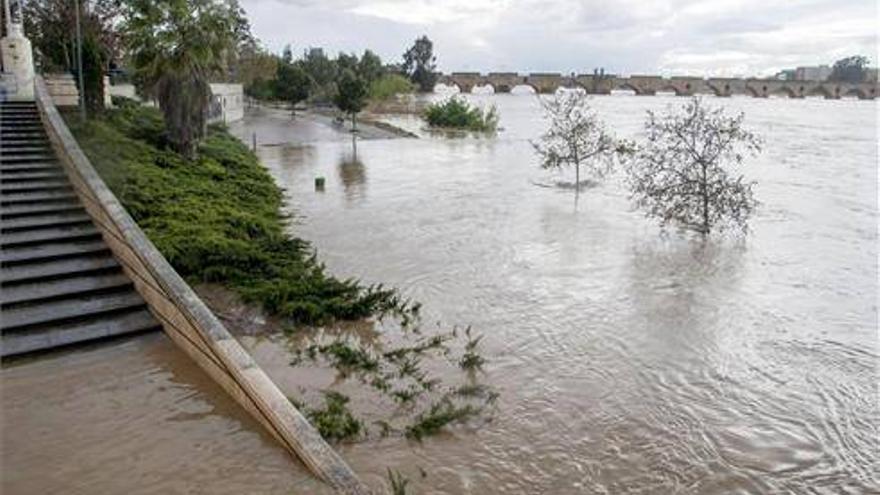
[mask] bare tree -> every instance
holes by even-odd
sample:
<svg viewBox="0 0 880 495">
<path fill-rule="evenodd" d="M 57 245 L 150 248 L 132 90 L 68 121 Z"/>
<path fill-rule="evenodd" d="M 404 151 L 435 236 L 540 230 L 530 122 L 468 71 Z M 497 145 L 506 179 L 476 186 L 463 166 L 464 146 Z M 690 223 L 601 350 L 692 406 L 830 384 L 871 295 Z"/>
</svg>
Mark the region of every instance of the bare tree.
<svg viewBox="0 0 880 495">
<path fill-rule="evenodd" d="M 535 142 L 531 143 L 541 159 L 541 167 L 547 169 L 560 168 L 574 165 L 576 173 L 575 190 L 580 190 L 580 169 L 583 164 L 589 176 L 594 179 L 601 179 L 612 169 L 615 157 L 623 148 L 606 129 L 589 105 L 587 93 L 580 91 L 564 91 L 556 93 L 553 98 L 541 100 L 546 116 L 550 121 L 549 129 Z"/>
<path fill-rule="evenodd" d="M 638 207 L 645 209 L 647 216 L 659 218 L 662 225 L 674 223 L 707 235 L 715 228 L 722 230 L 729 224 L 747 231 L 747 221 L 757 204 L 752 191 L 754 183 L 746 181 L 742 175 L 735 174 L 732 169 L 741 165 L 747 155 L 755 156 L 761 149 L 761 139 L 743 128 L 744 113 L 732 117 L 726 115 L 723 108 L 713 108 L 705 104 L 702 99 L 694 97 L 678 110 L 670 107 L 665 114 L 659 115 L 649 111 L 646 123 L 647 142 L 640 146 L 627 163 L 627 174 L 633 200 Z"/>
</svg>

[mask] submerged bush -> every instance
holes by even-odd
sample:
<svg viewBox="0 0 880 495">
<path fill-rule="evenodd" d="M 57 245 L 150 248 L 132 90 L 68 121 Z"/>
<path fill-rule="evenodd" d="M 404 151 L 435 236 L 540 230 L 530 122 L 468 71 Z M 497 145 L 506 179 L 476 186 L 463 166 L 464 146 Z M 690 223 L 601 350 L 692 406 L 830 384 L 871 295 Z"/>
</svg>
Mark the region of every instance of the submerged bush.
<svg viewBox="0 0 880 495">
<path fill-rule="evenodd" d="M 461 98 L 452 97 L 445 101 L 429 105 L 425 110 L 424 117 L 430 126 L 474 131 L 492 131 L 496 130 L 499 119 L 494 105 L 487 111 L 473 105 Z"/>
<path fill-rule="evenodd" d="M 370 84 L 368 96 L 371 101 L 385 101 L 390 99 L 399 94 L 405 94 L 412 93 L 416 87 L 404 76 L 397 74 L 387 74 L 374 81 Z"/>
<path fill-rule="evenodd" d="M 323 409 L 306 410 L 306 416 L 324 438 L 329 441 L 341 441 L 357 437 L 361 432 L 364 426 L 353 415 L 347 406 L 350 398 L 337 392 L 327 391 L 324 396 L 325 404 Z"/>
<path fill-rule="evenodd" d="M 221 127 L 213 125 L 195 160 L 188 160 L 168 148 L 161 114 L 155 109 L 134 105 L 124 105 L 100 119 L 81 123 L 71 118 L 69 123 L 81 146 L 105 181 L 145 233 L 179 273 L 190 280 L 221 283 L 239 292 L 247 301 L 259 303 L 269 312 L 287 317 L 298 323 L 316 324 L 338 319 L 355 319 L 376 315 L 408 312 L 407 305 L 394 291 L 378 286 L 364 286 L 353 280 L 340 280 L 326 273 L 309 243 L 286 235 L 280 209 L 282 202 L 281 191 L 250 150 Z"/>
</svg>

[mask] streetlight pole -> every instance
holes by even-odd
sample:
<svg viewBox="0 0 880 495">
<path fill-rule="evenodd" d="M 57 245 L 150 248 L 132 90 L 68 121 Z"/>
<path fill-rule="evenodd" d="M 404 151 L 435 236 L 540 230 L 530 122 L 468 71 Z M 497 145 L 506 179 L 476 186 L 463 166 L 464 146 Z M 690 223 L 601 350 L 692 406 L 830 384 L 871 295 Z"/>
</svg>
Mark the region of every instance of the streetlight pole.
<svg viewBox="0 0 880 495">
<path fill-rule="evenodd" d="M 80 13 L 80 5 L 79 0 L 74 0 L 75 10 L 76 8 L 75 20 L 76 24 L 77 60 L 77 65 L 79 92 L 79 99 L 80 113 L 82 120 L 86 120 L 85 93 L 82 57 L 82 37 Z"/>
</svg>

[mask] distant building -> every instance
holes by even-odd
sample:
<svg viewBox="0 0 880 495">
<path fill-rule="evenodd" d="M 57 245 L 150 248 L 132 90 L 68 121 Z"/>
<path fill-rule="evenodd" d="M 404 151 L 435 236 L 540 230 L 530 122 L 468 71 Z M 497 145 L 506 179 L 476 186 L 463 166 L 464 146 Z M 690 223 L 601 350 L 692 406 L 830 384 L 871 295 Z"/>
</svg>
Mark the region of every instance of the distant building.
<svg viewBox="0 0 880 495">
<path fill-rule="evenodd" d="M 788 70 L 783 70 L 775 74 L 773 78 L 780 80 L 785 80 L 789 81 L 791 80 L 795 80 L 796 72 L 793 68 Z"/>
<path fill-rule="evenodd" d="M 795 69 L 794 80 L 801 81 L 825 81 L 832 74 L 832 67 L 825 65 L 813 67 L 799 67 Z"/>
</svg>

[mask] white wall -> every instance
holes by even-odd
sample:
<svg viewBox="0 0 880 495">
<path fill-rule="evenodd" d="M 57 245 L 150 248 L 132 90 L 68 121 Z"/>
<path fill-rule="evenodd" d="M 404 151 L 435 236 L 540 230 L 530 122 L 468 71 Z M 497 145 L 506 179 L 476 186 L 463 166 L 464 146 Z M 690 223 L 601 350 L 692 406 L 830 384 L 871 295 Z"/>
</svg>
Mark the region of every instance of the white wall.
<svg viewBox="0 0 880 495">
<path fill-rule="evenodd" d="M 213 101 L 209 113 L 209 121 L 228 123 L 243 119 L 244 114 L 244 103 L 243 86 L 239 84 L 213 83 L 210 85 L 213 96 Z"/>
</svg>

